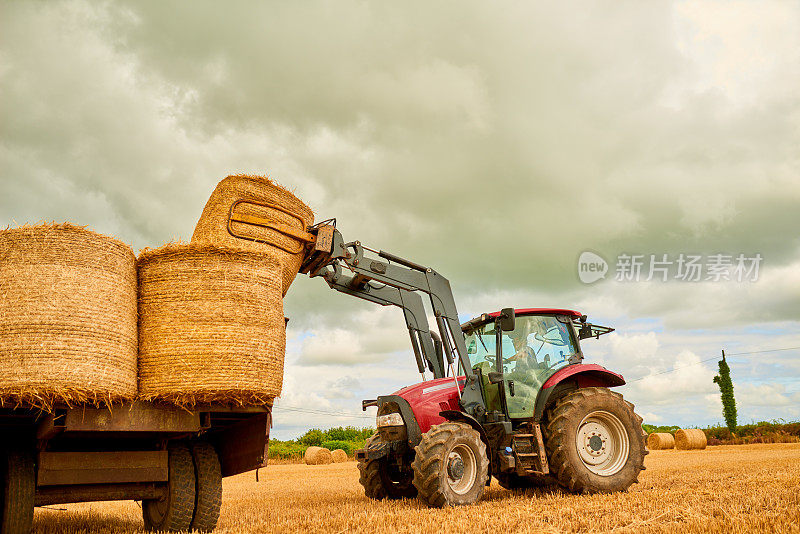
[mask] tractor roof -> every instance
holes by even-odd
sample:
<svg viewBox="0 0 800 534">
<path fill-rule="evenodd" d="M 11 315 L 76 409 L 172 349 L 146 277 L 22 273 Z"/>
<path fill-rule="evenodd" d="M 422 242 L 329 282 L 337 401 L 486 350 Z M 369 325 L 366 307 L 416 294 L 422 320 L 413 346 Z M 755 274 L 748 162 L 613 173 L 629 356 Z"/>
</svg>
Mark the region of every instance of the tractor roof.
<svg viewBox="0 0 800 534">
<path fill-rule="evenodd" d="M 577 318 L 580 318 L 583 314 L 575 310 L 554 308 L 524 308 L 522 309 L 515 309 L 515 315 L 520 316 L 545 314 L 566 315 Z M 499 316 L 501 312 L 498 311 L 487 314 L 490 317 L 495 318 Z"/>
<path fill-rule="evenodd" d="M 515 316 L 542 315 L 566 315 L 578 320 L 584 315 L 579 312 L 574 310 L 555 308 L 523 308 L 519 309 L 515 309 Z M 463 331 L 468 331 L 488 322 L 499 316 L 501 312 L 499 311 L 481 315 L 472 319 L 461 325 Z"/>
</svg>

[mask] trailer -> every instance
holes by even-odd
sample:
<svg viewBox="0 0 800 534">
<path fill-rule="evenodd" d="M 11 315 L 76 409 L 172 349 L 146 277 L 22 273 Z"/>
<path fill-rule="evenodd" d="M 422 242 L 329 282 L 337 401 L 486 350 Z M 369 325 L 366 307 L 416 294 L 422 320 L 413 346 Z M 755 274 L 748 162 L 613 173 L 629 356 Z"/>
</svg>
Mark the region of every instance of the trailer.
<svg viewBox="0 0 800 534">
<path fill-rule="evenodd" d="M 48 412 L 26 406 L 0 407 L 0 531 L 4 534 L 28 533 L 31 529 L 35 507 L 55 504 L 115 500 L 141 500 L 144 525 L 148 530 L 171 531 L 190 530 L 209 531 L 215 528 L 219 515 L 222 493 L 222 478 L 266 466 L 271 415 L 271 405 L 231 407 L 219 404 L 198 405 L 189 409 L 151 402 L 136 401 L 111 407 L 59 406 Z"/>
</svg>

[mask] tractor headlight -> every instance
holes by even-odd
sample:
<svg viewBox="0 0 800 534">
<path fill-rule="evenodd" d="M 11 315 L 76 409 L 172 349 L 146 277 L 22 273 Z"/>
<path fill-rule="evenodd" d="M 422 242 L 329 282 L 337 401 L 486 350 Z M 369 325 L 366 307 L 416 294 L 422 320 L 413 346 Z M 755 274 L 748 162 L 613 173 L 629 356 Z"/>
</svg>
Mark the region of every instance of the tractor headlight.
<svg viewBox="0 0 800 534">
<path fill-rule="evenodd" d="M 402 417 L 400 413 L 391 413 L 382 415 L 378 415 L 376 419 L 376 423 L 378 428 L 391 426 L 403 426 L 404 422 Z"/>
</svg>

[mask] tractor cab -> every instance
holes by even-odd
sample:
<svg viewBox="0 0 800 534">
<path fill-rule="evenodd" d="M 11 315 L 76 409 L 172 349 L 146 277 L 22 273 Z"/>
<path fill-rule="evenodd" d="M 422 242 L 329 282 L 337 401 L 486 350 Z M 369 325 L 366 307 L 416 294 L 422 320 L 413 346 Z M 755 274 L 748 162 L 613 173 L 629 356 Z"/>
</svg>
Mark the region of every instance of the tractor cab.
<svg viewBox="0 0 800 534">
<path fill-rule="evenodd" d="M 586 323 L 586 316 L 572 310 L 562 309 L 531 308 L 485 314 L 462 325 L 468 356 L 472 369 L 479 378 L 488 413 L 503 414 L 512 419 L 528 419 L 534 417 L 536 402 L 543 385 L 558 371 L 568 366 L 580 363 L 583 357 L 580 347 L 580 339 L 597 336 L 614 330 Z"/>
</svg>

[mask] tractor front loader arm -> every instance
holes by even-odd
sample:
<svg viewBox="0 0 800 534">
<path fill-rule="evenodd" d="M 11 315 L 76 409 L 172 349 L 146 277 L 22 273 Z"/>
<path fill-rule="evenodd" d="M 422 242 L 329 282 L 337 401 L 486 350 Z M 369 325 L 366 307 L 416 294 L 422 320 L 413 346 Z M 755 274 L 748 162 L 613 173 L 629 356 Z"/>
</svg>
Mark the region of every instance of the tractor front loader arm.
<svg viewBox="0 0 800 534">
<path fill-rule="evenodd" d="M 462 406 L 469 414 L 480 415 L 485 412 L 485 406 L 469 360 L 456 306 L 449 281 L 434 270 L 387 252 L 374 250 L 364 246 L 359 241 L 345 242 L 341 234 L 335 227 L 335 220 L 328 220 L 307 229 L 314 239 L 308 243 L 300 272 L 313 277 L 321 276 L 333 290 L 385 306 L 394 305 L 403 310 L 419 372 L 423 373 L 427 366 L 437 378 L 445 378 L 448 365 L 455 381 L 456 377 L 454 358 L 458 358 L 467 378 L 461 397 Z M 421 293 L 427 294 L 440 332 L 437 340 L 429 329 Z M 376 254 L 378 258 L 366 256 L 366 251 Z"/>
</svg>

